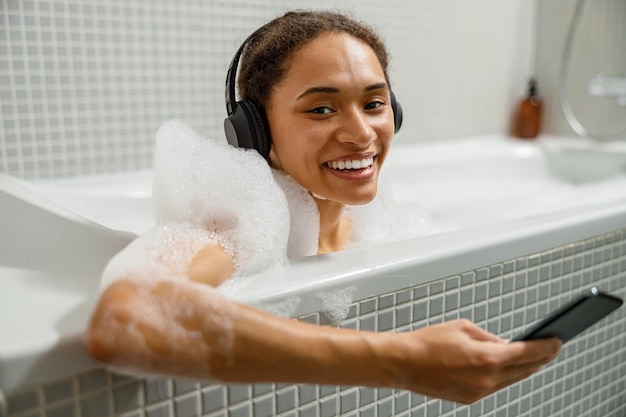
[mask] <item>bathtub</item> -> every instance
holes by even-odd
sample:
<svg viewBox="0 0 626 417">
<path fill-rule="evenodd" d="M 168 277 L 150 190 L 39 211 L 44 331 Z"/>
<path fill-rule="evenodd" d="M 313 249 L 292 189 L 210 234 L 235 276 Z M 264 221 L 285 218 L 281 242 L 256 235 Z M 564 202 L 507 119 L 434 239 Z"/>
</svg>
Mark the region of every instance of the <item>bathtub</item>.
<svg viewBox="0 0 626 417">
<path fill-rule="evenodd" d="M 598 284 L 622 297 L 626 296 L 626 152 L 618 143 L 600 148 L 575 139 L 546 136 L 536 141 L 522 141 L 498 135 L 413 145 L 395 144 L 380 181 L 389 185 L 394 197 L 416 203 L 442 231 L 422 236 L 323 255 L 291 260 L 287 268 L 237 282 L 224 290 L 231 298 L 266 309 L 324 325 L 334 320 L 330 312 L 345 306 L 344 326 L 374 330 L 402 330 L 457 317 L 467 317 L 508 338 L 590 284 Z M 0 177 L 0 206 L 3 235 L 0 239 L 0 268 L 3 283 L 0 295 L 0 388 L 9 398 L 45 384 L 101 370 L 82 350 L 81 337 L 95 300 L 100 271 L 109 258 L 152 224 L 150 200 L 151 171 L 143 171 L 67 180 L 29 181 Z M 624 313 L 613 319 L 609 340 L 624 330 Z M 509 319 L 494 325 L 496 304 Z M 373 313 L 367 309 L 377 309 L 375 323 L 370 326 L 361 318 Z M 421 317 L 415 296 L 424 301 L 429 314 Z M 524 283 L 537 292 L 526 292 L 520 301 L 514 291 L 524 291 Z M 429 404 L 427 399 L 411 396 L 410 404 Z M 547 284 L 556 271 L 560 284 Z M 457 295 L 439 297 L 450 289 Z M 623 364 L 624 343 L 618 349 Z M 197 392 L 206 392 L 208 386 L 197 386 Z M 476 307 L 485 304 L 483 316 Z M 530 281 L 517 282 L 520 274 Z M 406 300 L 411 302 L 406 311 L 402 309 Z M 604 255 L 607 244 L 611 255 Z"/>
</svg>

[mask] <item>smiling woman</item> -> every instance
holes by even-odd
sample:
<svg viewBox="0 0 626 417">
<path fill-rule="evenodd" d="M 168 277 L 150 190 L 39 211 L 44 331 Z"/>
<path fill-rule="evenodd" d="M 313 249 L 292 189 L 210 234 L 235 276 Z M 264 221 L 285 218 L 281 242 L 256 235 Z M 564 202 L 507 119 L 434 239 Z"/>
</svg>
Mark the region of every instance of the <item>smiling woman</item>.
<svg viewBox="0 0 626 417">
<path fill-rule="evenodd" d="M 203 218 L 193 215 L 194 209 L 211 203 L 203 196 L 189 196 L 189 186 L 209 163 L 201 159 L 204 142 L 196 140 L 197 148 L 182 149 L 186 142 L 169 141 L 167 150 L 186 152 L 196 158 L 184 166 L 173 166 L 171 172 L 179 175 L 155 177 L 155 191 L 178 179 L 174 194 L 161 193 L 161 201 L 173 206 L 157 225 L 113 259 L 105 271 L 106 283 L 90 323 L 86 344 L 92 357 L 119 368 L 166 375 L 240 382 L 286 382 L 393 387 L 460 402 L 471 402 L 532 374 L 555 356 L 561 343 L 555 339 L 509 343 L 462 319 L 405 333 L 378 333 L 318 326 L 278 317 L 226 298 L 215 288 L 230 278 L 256 270 L 243 262 L 240 237 L 257 233 L 261 239 L 247 246 L 264 265 L 286 251 L 299 227 L 294 207 L 312 206 L 319 223 L 318 236 L 308 236 L 319 254 L 344 248 L 353 230 L 344 208 L 371 202 L 378 192 L 378 177 L 395 132 L 400 126 L 401 112 L 389 87 L 385 47 L 372 29 L 344 15 L 327 12 L 290 12 L 268 23 L 252 35 L 237 53 L 226 80 L 234 80 L 240 53 L 242 58 L 238 87 L 242 100 L 236 102 L 231 91 L 226 102 L 229 116 L 225 124 L 229 142 L 259 150 L 260 154 L 210 148 L 214 158 L 232 158 L 232 175 L 241 182 L 223 190 L 224 195 L 240 193 L 246 207 L 221 207 Z M 287 204 L 291 215 L 291 231 L 252 216 L 256 204 L 270 204 L 280 219 Z M 257 184 L 273 178 L 276 186 L 260 189 Z M 120 260 L 133 263 L 132 267 L 120 267 Z M 189 173 L 189 178 L 180 177 L 180 172 Z"/>
<path fill-rule="evenodd" d="M 321 35 L 301 48 L 297 57 L 291 61 L 287 75 L 275 89 L 266 112 L 272 139 L 270 158 L 273 166 L 286 172 L 314 196 L 322 219 L 319 240 L 320 253 L 343 249 L 349 238 L 349 219 L 342 216 L 344 205 L 360 205 L 370 202 L 376 196 L 379 173 L 389 149 L 393 135 L 393 112 L 389 104 L 390 98 L 384 72 L 371 48 L 367 44 L 344 33 Z"/>
<path fill-rule="evenodd" d="M 329 199 L 355 205 L 367 203 L 375 197 L 380 169 L 388 152 L 393 135 L 393 111 L 389 105 L 390 97 L 385 75 L 372 50 L 364 43 L 346 34 L 328 34 L 317 38 L 301 48 L 298 58 L 292 61 L 287 76 L 273 94 L 272 100 L 266 111 L 272 139 L 271 161 L 274 166 L 285 171 L 311 192 Z M 373 164 L 361 167 L 360 160 L 373 159 Z M 345 169 L 332 169 L 330 165 L 343 163 Z"/>
</svg>

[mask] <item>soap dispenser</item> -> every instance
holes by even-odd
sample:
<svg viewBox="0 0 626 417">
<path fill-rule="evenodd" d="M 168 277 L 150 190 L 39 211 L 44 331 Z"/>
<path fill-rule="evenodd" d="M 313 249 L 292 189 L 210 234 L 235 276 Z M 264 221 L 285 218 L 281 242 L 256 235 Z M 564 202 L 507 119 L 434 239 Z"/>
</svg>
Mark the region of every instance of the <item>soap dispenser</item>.
<svg viewBox="0 0 626 417">
<path fill-rule="evenodd" d="M 528 84 L 528 89 L 527 96 L 519 103 L 514 117 L 512 133 L 513 136 L 524 139 L 533 139 L 537 137 L 540 131 L 542 115 L 542 101 L 537 91 L 537 83 L 535 79 L 531 78 Z"/>
</svg>

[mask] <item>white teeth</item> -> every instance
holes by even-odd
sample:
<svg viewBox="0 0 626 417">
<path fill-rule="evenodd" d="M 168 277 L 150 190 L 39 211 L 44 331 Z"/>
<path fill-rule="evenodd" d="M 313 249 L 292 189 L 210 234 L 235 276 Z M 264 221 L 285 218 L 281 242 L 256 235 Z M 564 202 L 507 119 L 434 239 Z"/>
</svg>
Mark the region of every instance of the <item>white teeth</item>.
<svg viewBox="0 0 626 417">
<path fill-rule="evenodd" d="M 350 169 L 354 169 L 356 170 L 369 167 L 373 164 L 373 157 L 370 157 L 359 160 L 349 160 L 331 161 L 326 164 L 331 168 L 337 170 Z"/>
</svg>

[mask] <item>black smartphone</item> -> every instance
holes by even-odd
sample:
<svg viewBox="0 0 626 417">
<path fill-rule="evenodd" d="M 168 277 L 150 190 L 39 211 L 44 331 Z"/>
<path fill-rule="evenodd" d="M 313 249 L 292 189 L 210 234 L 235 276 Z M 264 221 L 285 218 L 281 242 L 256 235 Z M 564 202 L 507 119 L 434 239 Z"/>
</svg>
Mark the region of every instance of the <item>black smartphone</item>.
<svg viewBox="0 0 626 417">
<path fill-rule="evenodd" d="M 623 302 L 623 300 L 615 296 L 601 292 L 595 286 L 576 299 L 557 310 L 513 339 L 513 341 L 517 341 L 556 337 L 564 343 L 583 331 L 621 306 Z"/>
</svg>

